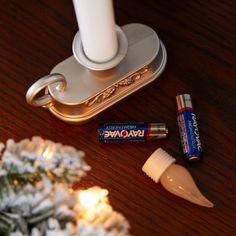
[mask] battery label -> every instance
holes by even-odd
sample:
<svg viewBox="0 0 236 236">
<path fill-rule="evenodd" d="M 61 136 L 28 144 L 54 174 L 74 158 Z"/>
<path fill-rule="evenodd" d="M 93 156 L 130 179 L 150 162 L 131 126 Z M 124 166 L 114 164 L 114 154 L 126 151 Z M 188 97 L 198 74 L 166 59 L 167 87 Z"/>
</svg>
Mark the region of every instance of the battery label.
<svg viewBox="0 0 236 236">
<path fill-rule="evenodd" d="M 99 129 L 99 137 L 100 141 L 104 142 L 113 141 L 145 141 L 148 133 L 148 124 L 146 123 L 126 124 L 121 123 L 119 124 L 105 124 L 100 126 Z"/>
<path fill-rule="evenodd" d="M 202 154 L 202 150 L 199 133 L 196 117 L 196 116 L 191 109 L 185 109 L 187 110 L 183 110 L 179 113 L 177 118 L 178 122 L 179 129 L 181 142 L 184 154 L 186 158 L 194 156 L 199 156 Z"/>
</svg>

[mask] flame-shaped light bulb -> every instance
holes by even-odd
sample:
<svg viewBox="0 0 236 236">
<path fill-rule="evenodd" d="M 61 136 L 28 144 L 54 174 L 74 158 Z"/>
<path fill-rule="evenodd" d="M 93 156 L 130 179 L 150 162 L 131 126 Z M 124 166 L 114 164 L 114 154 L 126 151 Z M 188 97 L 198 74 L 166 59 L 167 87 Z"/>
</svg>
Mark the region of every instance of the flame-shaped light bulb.
<svg viewBox="0 0 236 236">
<path fill-rule="evenodd" d="M 149 177 L 153 179 L 156 183 L 160 181 L 164 188 L 173 194 L 183 198 L 191 202 L 201 206 L 208 207 L 212 207 L 215 205 L 211 202 L 200 192 L 188 170 L 181 166 L 174 163 L 175 159 L 166 152 L 163 149 L 159 148 L 150 156 L 143 166 L 142 169 Z"/>
</svg>

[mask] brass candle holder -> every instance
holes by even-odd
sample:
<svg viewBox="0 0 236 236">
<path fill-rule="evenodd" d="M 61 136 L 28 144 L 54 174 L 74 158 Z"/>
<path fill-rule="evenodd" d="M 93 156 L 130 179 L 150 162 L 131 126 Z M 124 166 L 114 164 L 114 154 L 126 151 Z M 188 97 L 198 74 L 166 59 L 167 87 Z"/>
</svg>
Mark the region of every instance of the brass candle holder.
<svg viewBox="0 0 236 236">
<path fill-rule="evenodd" d="M 116 26 L 118 45 L 118 50 L 116 56 L 107 62 L 99 63 L 90 60 L 84 53 L 81 38 L 79 33 L 76 34 L 73 43 L 73 55 L 55 66 L 49 74 L 35 82 L 29 89 L 26 95 L 26 99 L 29 104 L 38 107 L 43 107 L 47 109 L 58 118 L 66 122 L 79 124 L 87 122 L 98 114 L 140 89 L 157 79 L 161 74 L 165 67 L 167 59 L 166 50 L 163 43 L 159 39 L 155 31 L 146 25 L 134 23 L 120 27 Z M 39 92 L 44 90 L 45 95 L 41 97 L 38 96 Z"/>
</svg>

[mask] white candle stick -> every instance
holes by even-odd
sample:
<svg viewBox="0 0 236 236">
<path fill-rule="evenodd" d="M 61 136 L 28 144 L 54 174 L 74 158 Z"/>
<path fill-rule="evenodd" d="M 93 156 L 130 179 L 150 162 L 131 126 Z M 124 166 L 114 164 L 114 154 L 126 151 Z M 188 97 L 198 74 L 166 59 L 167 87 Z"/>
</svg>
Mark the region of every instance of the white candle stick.
<svg viewBox="0 0 236 236">
<path fill-rule="evenodd" d="M 113 58 L 116 54 L 118 49 L 118 45 L 115 24 L 113 8 L 112 0 L 73 0 L 75 10 L 78 23 L 84 52 L 89 59 L 93 61 L 98 63 L 105 62 Z"/>
</svg>

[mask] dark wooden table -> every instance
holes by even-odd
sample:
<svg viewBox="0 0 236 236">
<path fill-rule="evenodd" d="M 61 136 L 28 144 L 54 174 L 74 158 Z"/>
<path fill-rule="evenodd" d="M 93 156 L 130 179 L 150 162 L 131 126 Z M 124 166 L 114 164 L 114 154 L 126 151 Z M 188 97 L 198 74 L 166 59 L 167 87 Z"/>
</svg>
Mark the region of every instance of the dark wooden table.
<svg viewBox="0 0 236 236">
<path fill-rule="evenodd" d="M 72 1 L 66 0 L 20 0 L 1 0 L 0 19 L 0 141 L 5 142 L 9 137 L 17 140 L 38 135 L 51 140 L 71 145 L 86 152 L 86 160 L 93 170 L 78 185 L 86 187 L 97 185 L 108 189 L 111 204 L 118 211 L 122 212 L 130 222 L 132 235 L 236 235 L 235 196 L 236 111 L 236 2 L 232 0 L 215 1 L 211 0 L 200 0 L 196 1 L 116 0 L 114 4 L 117 24 L 122 25 L 134 22 L 140 22 L 152 27 L 163 41 L 168 51 L 168 64 L 160 79 L 144 89 L 103 113 L 87 124 L 77 126 L 66 124 L 52 116 L 47 110 L 30 107 L 25 100 L 25 94 L 30 85 L 44 75 L 48 74 L 57 63 L 72 55 L 71 44 L 78 27 L 73 9 Z M 157 147 L 161 147 L 176 157 L 178 163 L 184 165 L 191 173 L 202 192 L 216 205 L 212 210 L 197 206 L 168 193 L 160 184 L 156 184 L 141 172 L 141 168 L 146 159 Z M 126 121 L 166 122 L 169 129 L 168 139 L 145 143 L 122 143 L 101 145 L 98 141 L 97 132 L 98 124 L 106 122 L 124 122 Z M 182 93 L 191 93 L 198 118 L 199 126 L 205 157 L 201 163 L 189 164 L 183 161 L 176 119 L 176 107 L 175 96 Z"/>
</svg>

